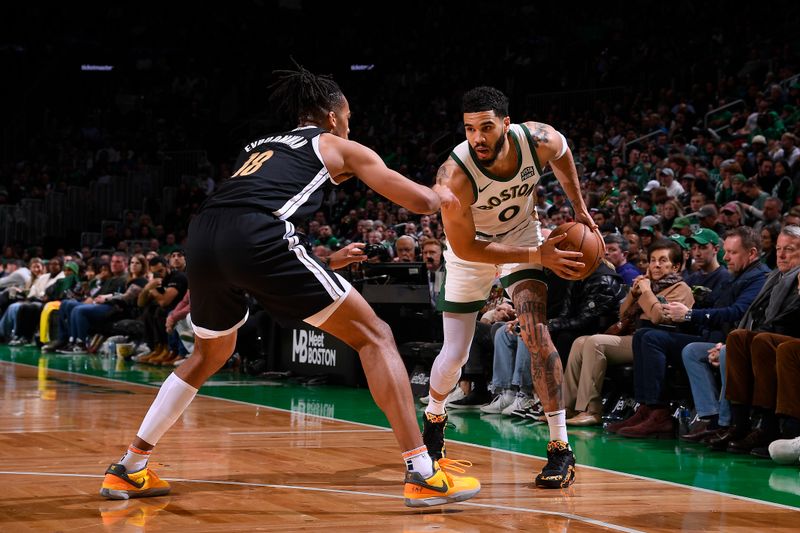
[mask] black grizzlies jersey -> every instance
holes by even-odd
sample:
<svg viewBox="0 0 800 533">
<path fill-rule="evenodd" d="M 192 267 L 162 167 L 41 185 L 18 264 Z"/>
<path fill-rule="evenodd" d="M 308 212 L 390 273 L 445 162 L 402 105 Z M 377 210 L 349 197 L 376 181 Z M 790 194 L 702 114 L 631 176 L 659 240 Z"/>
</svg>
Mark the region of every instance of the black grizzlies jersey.
<svg viewBox="0 0 800 533">
<path fill-rule="evenodd" d="M 234 173 L 204 202 L 201 209 L 223 207 L 249 207 L 271 213 L 281 220 L 293 220 L 306 218 L 321 207 L 323 196 L 322 187 L 330 176 L 322 161 L 319 151 L 319 137 L 324 130 L 313 126 L 297 128 L 288 132 L 268 135 L 258 138 L 246 145 L 237 160 Z"/>
</svg>

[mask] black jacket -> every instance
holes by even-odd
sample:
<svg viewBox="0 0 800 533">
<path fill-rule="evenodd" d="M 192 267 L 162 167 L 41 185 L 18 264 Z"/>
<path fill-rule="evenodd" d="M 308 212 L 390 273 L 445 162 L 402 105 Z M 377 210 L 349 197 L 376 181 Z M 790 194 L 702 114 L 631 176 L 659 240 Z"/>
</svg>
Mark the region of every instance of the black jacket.
<svg viewBox="0 0 800 533">
<path fill-rule="evenodd" d="M 602 262 L 595 272 L 584 280 L 572 282 L 566 291 L 565 304 L 559 316 L 549 320 L 548 327 L 551 335 L 566 330 L 572 330 L 582 335 L 603 332 L 610 326 L 618 320 L 619 306 L 627 294 L 628 288 L 621 276 Z"/>
<path fill-rule="evenodd" d="M 713 308 L 691 309 L 691 326 L 697 329 L 705 342 L 724 342 L 727 335 L 739 322 L 764 285 L 770 270 L 761 261 L 755 261 L 743 271 L 733 281 L 721 295 Z"/>
</svg>

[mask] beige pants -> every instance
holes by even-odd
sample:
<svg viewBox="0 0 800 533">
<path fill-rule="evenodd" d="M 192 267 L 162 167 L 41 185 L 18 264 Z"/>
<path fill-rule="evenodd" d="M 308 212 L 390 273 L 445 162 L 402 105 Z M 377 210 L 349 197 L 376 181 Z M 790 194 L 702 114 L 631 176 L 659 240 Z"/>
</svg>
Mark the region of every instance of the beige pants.
<svg viewBox="0 0 800 533">
<path fill-rule="evenodd" d="M 567 409 L 573 408 L 580 412 L 586 411 L 599 414 L 602 412 L 601 393 L 606 370 L 608 364 L 615 365 L 633 362 L 632 336 L 620 336 L 600 334 L 590 336 L 582 336 L 575 340 L 572 346 L 564 373 L 564 404 Z"/>
</svg>

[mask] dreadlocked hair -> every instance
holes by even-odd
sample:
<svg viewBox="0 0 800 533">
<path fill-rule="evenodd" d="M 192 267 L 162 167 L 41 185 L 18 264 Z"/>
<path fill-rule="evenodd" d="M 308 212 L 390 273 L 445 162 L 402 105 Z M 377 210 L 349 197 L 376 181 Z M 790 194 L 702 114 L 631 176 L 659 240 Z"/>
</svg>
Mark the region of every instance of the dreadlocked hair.
<svg viewBox="0 0 800 533">
<path fill-rule="evenodd" d="M 344 96 L 340 88 L 330 75 L 315 75 L 291 59 L 298 70 L 277 70 L 272 73 L 280 79 L 269 86 L 273 90 L 269 100 L 270 104 L 279 111 L 297 120 L 299 125 L 309 122 L 320 123 L 329 112 L 341 106 L 344 101 Z"/>
</svg>

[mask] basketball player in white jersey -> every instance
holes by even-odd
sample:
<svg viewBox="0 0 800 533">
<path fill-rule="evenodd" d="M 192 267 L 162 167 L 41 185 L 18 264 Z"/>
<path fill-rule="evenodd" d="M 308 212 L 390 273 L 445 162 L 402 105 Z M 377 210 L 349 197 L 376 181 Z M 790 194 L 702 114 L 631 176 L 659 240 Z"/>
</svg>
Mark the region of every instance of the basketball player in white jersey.
<svg viewBox="0 0 800 533">
<path fill-rule="evenodd" d="M 498 276 L 512 299 L 519 319 L 522 337 L 531 354 L 531 367 L 534 386 L 546 413 L 550 431 L 550 441 L 547 447 L 548 462 L 535 480 L 536 486 L 546 488 L 568 487 L 575 479 L 575 458 L 568 443 L 562 395 L 562 364 L 547 329 L 546 309 L 547 295 L 543 266 L 564 278 L 575 279 L 581 253 L 558 250 L 555 246 L 564 236 L 544 241 L 535 209 L 534 192 L 545 165 L 549 164 L 572 203 L 577 221 L 597 229 L 582 198 L 574 160 L 563 135 L 548 125 L 534 122 L 512 124 L 508 115 L 508 99 L 501 91 L 490 87 L 477 87 L 464 94 L 462 105 L 467 140 L 458 145 L 437 172 L 437 183 L 448 186 L 461 202 L 442 207 L 442 219 L 447 239 L 445 283 L 439 297 L 438 308 L 443 311 L 444 341 L 442 349 L 433 364 L 430 380 L 430 399 L 424 415 L 423 439 L 433 457 L 444 454 L 445 401 L 448 394 L 457 384 L 472 341 L 478 311 L 484 304 L 494 280 Z"/>
</svg>

